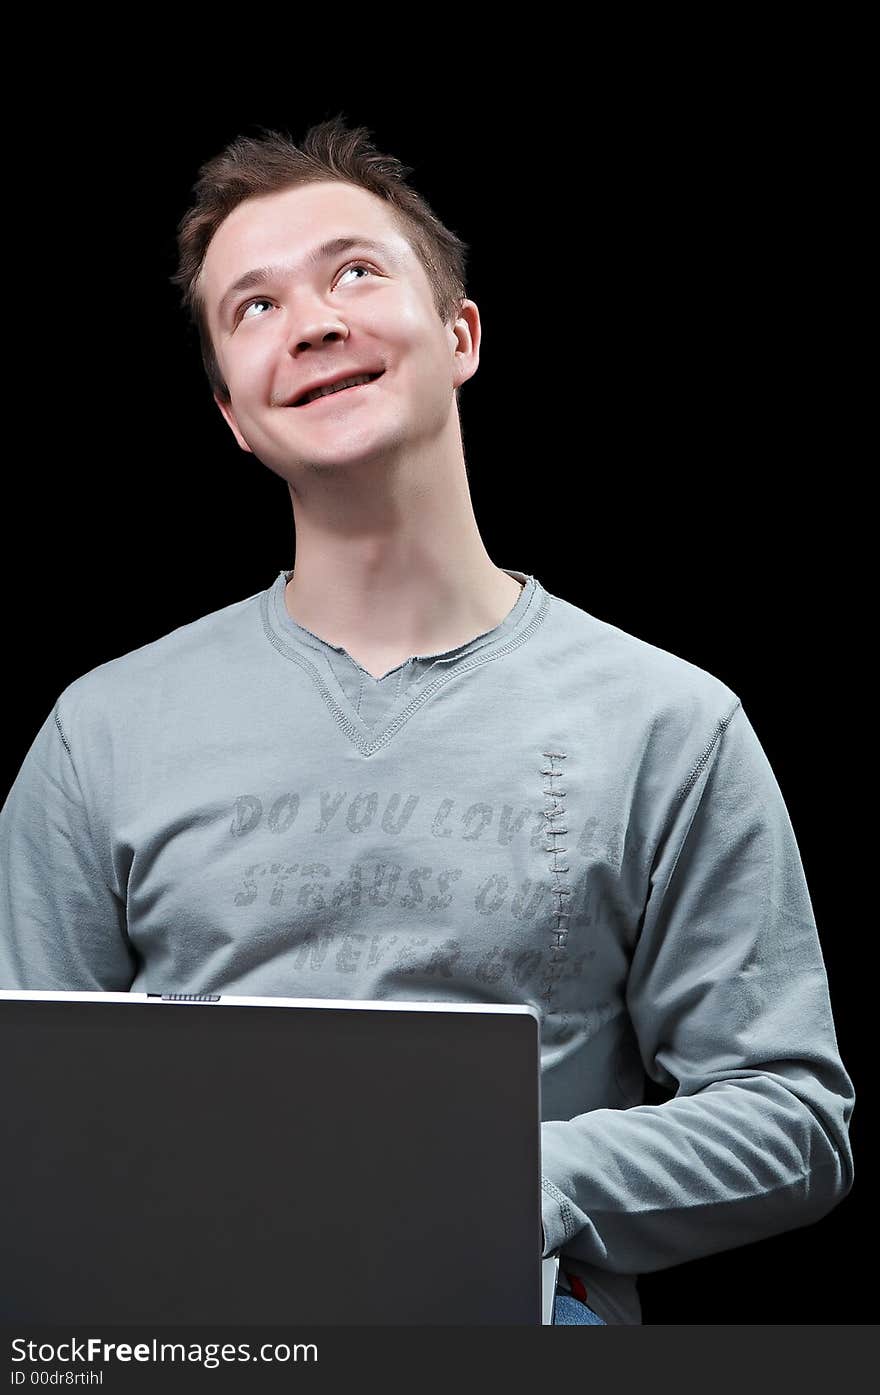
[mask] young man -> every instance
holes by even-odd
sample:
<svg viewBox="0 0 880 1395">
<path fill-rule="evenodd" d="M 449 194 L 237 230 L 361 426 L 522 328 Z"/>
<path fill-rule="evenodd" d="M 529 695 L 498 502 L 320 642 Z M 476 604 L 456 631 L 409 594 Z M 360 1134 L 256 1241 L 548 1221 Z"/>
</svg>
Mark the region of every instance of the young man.
<svg viewBox="0 0 880 1395">
<path fill-rule="evenodd" d="M 737 695 L 716 677 L 549 594 L 531 574 L 495 567 L 480 540 L 468 489 L 456 395 L 479 366 L 480 312 L 464 293 L 462 244 L 403 181 L 401 167 L 335 120 L 309 131 L 302 150 L 280 134 L 239 142 L 204 167 L 179 235 L 184 303 L 194 313 L 212 393 L 238 444 L 287 481 L 295 521 L 296 562 L 265 589 L 82 675 L 62 692 L 29 751 L 0 819 L 3 890 L 0 984 L 9 987 L 526 1002 L 542 1013 L 543 1254 L 561 1253 L 564 1287 L 607 1324 L 641 1322 L 636 1276 L 813 1223 L 846 1196 L 855 1175 L 848 1133 L 855 1093 L 838 1051 L 821 949 L 794 833 L 775 777 Z M 673 1098 L 645 1105 L 645 1075 Z"/>
</svg>

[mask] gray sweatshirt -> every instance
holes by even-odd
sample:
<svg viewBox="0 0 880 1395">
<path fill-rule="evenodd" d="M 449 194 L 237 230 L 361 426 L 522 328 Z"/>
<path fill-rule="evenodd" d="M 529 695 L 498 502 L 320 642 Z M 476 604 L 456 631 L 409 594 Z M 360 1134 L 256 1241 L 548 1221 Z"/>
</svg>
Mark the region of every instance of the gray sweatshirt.
<svg viewBox="0 0 880 1395">
<path fill-rule="evenodd" d="M 534 576 L 510 570 L 524 589 L 501 624 L 454 650 L 412 658 L 379 679 L 287 615 L 284 570 L 269 587 L 91 670 L 65 687 L 34 738 L 0 815 L 0 987 L 533 1004 L 541 1016 L 543 1256 L 555 1254 L 607 1324 L 641 1324 L 636 1277 L 819 1221 L 849 1192 L 855 1174 L 848 1130 L 856 1094 L 839 1054 L 820 942 L 794 832 L 776 779 L 738 696 L 713 675 L 548 593 Z M 645 1074 L 672 1098 L 644 1105 Z"/>
</svg>

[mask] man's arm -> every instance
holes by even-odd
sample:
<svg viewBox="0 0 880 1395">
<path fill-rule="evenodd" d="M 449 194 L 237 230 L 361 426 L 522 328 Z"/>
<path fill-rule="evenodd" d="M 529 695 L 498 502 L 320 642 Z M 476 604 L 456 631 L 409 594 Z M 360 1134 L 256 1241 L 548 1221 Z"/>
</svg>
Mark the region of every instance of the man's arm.
<svg viewBox="0 0 880 1395">
<path fill-rule="evenodd" d="M 126 931 L 124 893 L 113 885 L 113 871 L 96 814 L 84 792 L 65 721 L 62 695 L 36 735 L 0 813 L 0 985 L 3 989 L 128 991 L 136 971 L 136 959 Z M 100 778 L 109 783 L 111 771 L 104 768 Z"/>
<path fill-rule="evenodd" d="M 647 1075 L 676 1095 L 662 1104 L 597 1109 L 569 1120 L 542 1123 L 542 1202 L 545 1256 L 559 1250 L 612 1273 L 638 1273 L 658 1270 L 813 1223 L 829 1212 L 852 1187 L 854 1169 L 848 1131 L 856 1094 L 839 1055 L 823 958 L 797 844 L 779 786 L 739 701 L 681 792 L 654 857 L 649 893 L 627 981 L 627 1004 Z"/>
</svg>

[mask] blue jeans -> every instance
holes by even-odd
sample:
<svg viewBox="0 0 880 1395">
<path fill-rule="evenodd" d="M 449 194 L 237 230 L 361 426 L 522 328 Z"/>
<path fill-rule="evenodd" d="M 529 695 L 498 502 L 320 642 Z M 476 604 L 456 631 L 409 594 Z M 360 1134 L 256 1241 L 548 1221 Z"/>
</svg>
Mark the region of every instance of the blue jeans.
<svg viewBox="0 0 880 1395">
<path fill-rule="evenodd" d="M 554 1325 L 607 1325 L 593 1310 L 573 1295 L 557 1288 L 555 1299 L 554 1316 L 553 1321 Z"/>
</svg>

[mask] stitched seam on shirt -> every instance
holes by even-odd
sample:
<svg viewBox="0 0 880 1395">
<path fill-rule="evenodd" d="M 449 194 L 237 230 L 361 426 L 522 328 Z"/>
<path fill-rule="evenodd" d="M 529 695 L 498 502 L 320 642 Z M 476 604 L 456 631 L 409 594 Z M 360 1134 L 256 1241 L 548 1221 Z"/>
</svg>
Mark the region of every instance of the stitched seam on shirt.
<svg viewBox="0 0 880 1395">
<path fill-rule="evenodd" d="M 270 641 L 283 657 L 296 663 L 315 680 L 322 698 L 334 718 L 343 731 L 351 738 L 354 743 L 363 749 L 363 739 L 361 734 L 350 721 L 328 689 L 316 666 L 299 654 L 288 650 L 266 624 L 264 618 L 264 628 Z"/>
<path fill-rule="evenodd" d="M 64 732 L 57 710 L 53 713 L 55 723 L 58 729 L 59 735 L 72 761 L 72 752 Z"/>
<path fill-rule="evenodd" d="M 564 1240 L 570 1239 L 577 1229 L 573 1208 L 565 1194 L 549 1179 L 542 1179 L 542 1189 L 558 1204 L 563 1222 Z"/>
<path fill-rule="evenodd" d="M 737 709 L 741 704 L 741 698 L 737 700 L 727 717 L 719 720 L 716 729 L 705 750 L 698 760 L 687 780 L 679 792 L 677 803 L 679 807 L 686 797 L 725 731 Z"/>
<path fill-rule="evenodd" d="M 554 802 L 551 807 L 544 806 L 541 814 L 547 825 L 542 828 L 543 836 L 550 842 L 542 849 L 553 858 L 550 872 L 555 884 L 551 887 L 551 895 L 560 898 L 555 912 L 556 924 L 550 928 L 556 942 L 551 944 L 546 976 L 544 980 L 545 1006 L 547 1012 L 555 1011 L 553 1000 L 558 978 L 562 976 L 568 955 L 566 942 L 570 912 L 565 909 L 566 899 L 572 894 L 565 878 L 570 869 L 567 863 L 560 864 L 557 858 L 567 852 L 567 846 L 560 847 L 554 840 L 569 833 L 565 823 L 565 806 L 563 801 L 567 793 L 565 789 L 555 788 L 552 783 L 547 787 L 542 785 L 543 793 Z M 545 751 L 541 753 L 550 764 L 539 767 L 539 774 L 551 780 L 563 778 L 563 770 L 554 768 L 553 762 L 568 759 L 567 754 L 559 751 Z M 556 819 L 563 820 L 558 826 L 553 826 Z"/>
<path fill-rule="evenodd" d="M 72 774 L 76 783 L 85 822 L 92 844 L 104 873 L 103 863 L 99 849 L 99 845 L 95 837 L 91 816 L 85 797 L 70 745 L 66 737 L 56 706 L 53 716 L 60 738 L 68 754 L 71 764 Z M 105 882 L 113 897 L 123 909 L 126 923 L 125 927 L 126 937 L 128 932 L 127 906 L 125 899 L 120 897 L 111 882 L 107 882 L 105 877 Z"/>
<path fill-rule="evenodd" d="M 543 621 L 549 609 L 549 594 L 543 596 L 536 615 L 523 630 L 499 650 L 487 655 L 480 651 L 451 670 L 441 674 L 415 697 L 409 707 L 399 714 L 378 738 L 368 739 L 351 723 L 333 696 L 315 665 L 278 637 L 272 628 L 269 610 L 272 594 L 271 590 L 263 593 L 261 599 L 261 619 L 264 633 L 276 649 L 282 656 L 293 660 L 314 678 L 325 703 L 339 725 L 365 757 L 373 755 L 391 740 L 416 711 L 444 684 L 464 673 L 505 656 L 527 641 Z"/>
<path fill-rule="evenodd" d="M 739 697 L 727 717 L 719 720 L 717 728 L 706 749 L 698 760 L 688 779 L 680 792 L 672 818 L 673 822 L 677 817 L 687 795 L 712 754 L 717 748 L 720 740 L 736 712 L 742 706 Z M 701 794 L 692 810 L 690 818 L 681 838 L 671 867 L 665 879 L 665 883 L 668 888 L 676 871 L 679 860 L 689 836 L 690 830 L 696 817 L 702 798 Z M 653 858 L 656 859 L 656 847 Z"/>
</svg>

